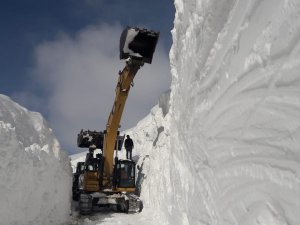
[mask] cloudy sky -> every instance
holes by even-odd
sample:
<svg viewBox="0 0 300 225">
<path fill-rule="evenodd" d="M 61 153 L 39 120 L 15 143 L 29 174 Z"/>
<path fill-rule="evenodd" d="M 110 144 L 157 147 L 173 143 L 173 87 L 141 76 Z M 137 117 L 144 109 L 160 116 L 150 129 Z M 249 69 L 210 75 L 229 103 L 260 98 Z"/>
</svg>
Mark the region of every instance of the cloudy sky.
<svg viewBox="0 0 300 225">
<path fill-rule="evenodd" d="M 171 80 L 169 65 L 168 53 L 171 46 L 171 32 L 174 16 L 174 6 L 172 0 L 61 0 L 57 1 L 53 0 L 2 0 L 0 8 L 0 24 L 1 28 L 0 43 L 0 66 L 1 70 L 0 81 L 0 93 L 9 96 L 22 105 L 32 110 L 40 112 L 46 117 L 56 134 L 64 149 L 71 153 L 80 151 L 76 146 L 76 137 L 81 128 L 103 130 L 109 113 L 112 107 L 118 71 L 123 69 L 125 63 L 119 60 L 119 38 L 122 31 L 127 25 L 149 28 L 160 32 L 160 39 L 151 65 L 147 64 L 139 71 L 134 81 L 135 85 L 131 90 L 121 123 L 123 130 L 132 127 L 141 119 L 148 114 L 150 110 L 157 102 L 160 94 L 169 88 Z"/>
</svg>

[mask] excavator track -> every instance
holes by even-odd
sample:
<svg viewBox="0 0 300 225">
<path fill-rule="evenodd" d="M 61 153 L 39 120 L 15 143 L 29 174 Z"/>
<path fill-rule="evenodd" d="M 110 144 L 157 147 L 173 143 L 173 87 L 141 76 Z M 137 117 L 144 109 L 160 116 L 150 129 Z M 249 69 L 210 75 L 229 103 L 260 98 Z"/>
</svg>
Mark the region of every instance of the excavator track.
<svg viewBox="0 0 300 225">
<path fill-rule="evenodd" d="M 91 196 L 88 194 L 86 194 L 82 193 L 81 195 L 80 193 L 79 202 L 79 210 L 81 215 L 87 215 L 91 214 L 93 205 L 92 202 L 92 196 Z"/>
<path fill-rule="evenodd" d="M 132 212 L 133 213 L 137 212 L 141 212 L 143 208 L 143 202 L 141 201 L 139 197 L 133 194 L 127 194 L 128 202 L 128 213 Z"/>
</svg>

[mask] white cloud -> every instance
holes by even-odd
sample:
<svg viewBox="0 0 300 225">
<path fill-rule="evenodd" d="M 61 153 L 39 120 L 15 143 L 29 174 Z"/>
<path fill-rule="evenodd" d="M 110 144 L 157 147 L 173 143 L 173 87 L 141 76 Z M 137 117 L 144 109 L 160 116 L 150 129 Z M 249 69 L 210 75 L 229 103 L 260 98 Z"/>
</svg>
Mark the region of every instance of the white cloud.
<svg viewBox="0 0 300 225">
<path fill-rule="evenodd" d="M 36 49 L 36 62 L 34 70 L 34 78 L 38 79 L 40 85 L 50 93 L 49 99 L 45 102 L 49 111 L 49 120 L 63 146 L 75 148 L 77 134 L 81 128 L 101 130 L 105 129 L 106 121 L 114 100 L 115 88 L 118 76 L 118 71 L 123 69 L 125 63 L 119 60 L 119 39 L 123 28 L 118 25 L 101 25 L 99 26 L 90 26 L 80 31 L 75 37 L 71 37 L 65 34 L 61 34 L 53 41 L 40 44 Z M 144 117 L 157 102 L 160 94 L 169 88 L 171 79 L 169 65 L 168 55 L 161 46 L 157 46 L 152 65 L 145 65 L 138 73 L 135 79 L 135 86 L 131 89 L 123 117 L 121 123 L 123 129 L 129 128 L 135 125 L 138 121 Z M 69 151 L 75 151 L 72 149 L 66 149 Z"/>
</svg>

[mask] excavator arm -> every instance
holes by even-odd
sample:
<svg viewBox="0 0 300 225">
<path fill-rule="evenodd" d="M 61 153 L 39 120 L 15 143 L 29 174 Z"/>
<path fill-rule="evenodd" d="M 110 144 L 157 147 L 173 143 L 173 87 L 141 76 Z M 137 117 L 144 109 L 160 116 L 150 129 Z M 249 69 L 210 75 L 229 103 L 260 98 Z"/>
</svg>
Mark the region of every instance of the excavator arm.
<svg viewBox="0 0 300 225">
<path fill-rule="evenodd" d="M 114 104 L 109 116 L 106 127 L 106 131 L 104 137 L 103 151 L 105 160 L 104 165 L 104 170 L 106 175 L 112 174 L 113 170 L 114 159 L 115 141 L 117 137 L 118 130 L 125 105 L 133 80 L 136 74 L 140 68 L 144 64 L 143 60 L 139 59 L 134 59 L 130 58 L 130 59 L 126 61 L 126 65 L 124 69 L 119 74 L 118 82 L 115 91 L 116 92 Z"/>
</svg>

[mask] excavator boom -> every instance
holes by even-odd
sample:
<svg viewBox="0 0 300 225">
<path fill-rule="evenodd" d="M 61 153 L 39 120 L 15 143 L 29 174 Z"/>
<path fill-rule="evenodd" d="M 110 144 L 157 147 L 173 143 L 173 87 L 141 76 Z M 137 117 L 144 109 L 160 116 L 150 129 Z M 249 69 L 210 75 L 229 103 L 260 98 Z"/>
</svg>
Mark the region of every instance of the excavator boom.
<svg viewBox="0 0 300 225">
<path fill-rule="evenodd" d="M 136 74 L 140 68 L 143 64 L 143 61 L 139 59 L 129 59 L 126 63 L 126 65 L 122 72 L 120 73 L 117 85 L 115 90 L 116 92 L 115 100 L 107 122 L 105 136 L 104 141 L 103 152 L 105 159 L 104 166 L 104 170 L 106 174 L 112 174 L 114 159 L 113 160 L 115 146 L 115 142 L 117 135 L 118 130 L 125 105 L 130 89 L 131 85 Z"/>
<path fill-rule="evenodd" d="M 126 59 L 126 65 L 122 72 L 120 72 L 117 85 L 115 91 L 116 91 L 115 100 L 107 122 L 106 129 L 106 135 L 105 135 L 103 151 L 105 159 L 104 166 L 104 170 L 106 174 L 112 174 L 114 165 L 114 148 L 118 130 L 125 105 L 130 89 L 131 85 L 136 74 L 140 68 L 145 63 L 151 63 L 154 52 L 157 42 L 159 34 L 158 32 L 150 31 L 146 29 L 143 29 L 127 27 L 122 33 L 120 39 L 120 59 Z"/>
</svg>

